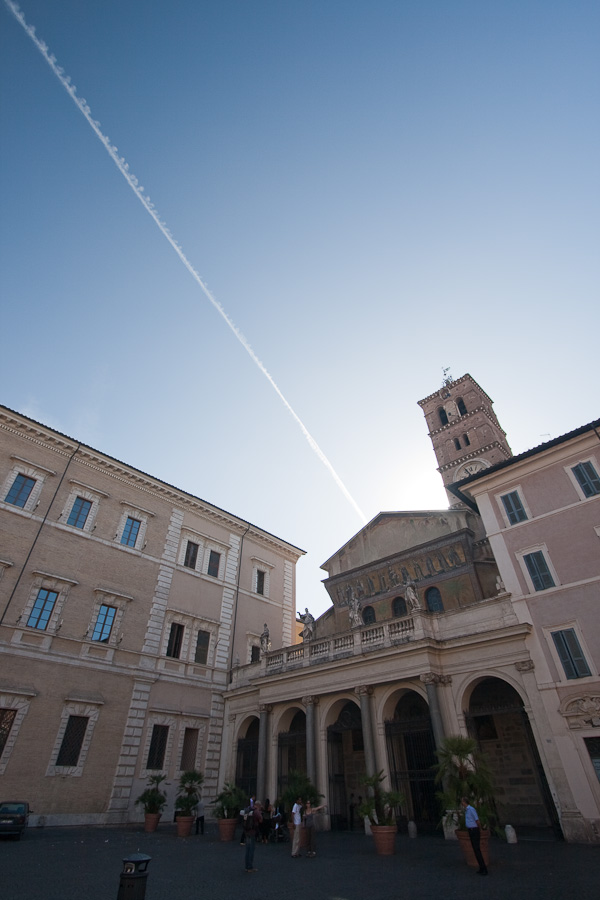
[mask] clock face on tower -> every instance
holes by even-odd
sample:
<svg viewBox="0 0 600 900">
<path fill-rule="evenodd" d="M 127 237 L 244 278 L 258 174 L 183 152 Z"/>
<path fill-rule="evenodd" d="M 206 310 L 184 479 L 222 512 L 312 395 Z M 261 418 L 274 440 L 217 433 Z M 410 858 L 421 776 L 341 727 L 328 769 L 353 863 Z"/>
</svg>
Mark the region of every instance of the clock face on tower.
<svg viewBox="0 0 600 900">
<path fill-rule="evenodd" d="M 482 458 L 480 458 L 468 463 L 461 465 L 456 472 L 453 480 L 456 482 L 475 474 L 490 466 L 489 462 Z"/>
</svg>

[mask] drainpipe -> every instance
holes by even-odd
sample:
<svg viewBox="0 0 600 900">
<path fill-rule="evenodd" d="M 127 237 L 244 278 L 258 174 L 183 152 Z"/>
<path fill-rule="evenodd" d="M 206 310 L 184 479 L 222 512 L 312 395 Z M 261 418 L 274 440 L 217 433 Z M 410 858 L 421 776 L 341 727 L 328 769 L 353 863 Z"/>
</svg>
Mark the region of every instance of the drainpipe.
<svg viewBox="0 0 600 900">
<path fill-rule="evenodd" d="M 235 633 L 237 616 L 238 602 L 240 582 L 243 547 L 244 539 L 250 529 L 250 525 L 249 523 L 241 538 L 239 555 L 237 579 L 236 590 L 234 604 L 234 613 L 232 627 L 230 650 L 229 669 L 229 683 L 232 683 L 233 658 Z"/>
</svg>

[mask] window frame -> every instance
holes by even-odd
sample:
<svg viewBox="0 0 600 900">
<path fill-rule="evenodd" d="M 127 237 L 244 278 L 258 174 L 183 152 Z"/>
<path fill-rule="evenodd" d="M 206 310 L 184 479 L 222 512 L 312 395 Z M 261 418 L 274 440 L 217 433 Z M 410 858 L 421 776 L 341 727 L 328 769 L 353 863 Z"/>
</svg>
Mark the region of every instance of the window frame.
<svg viewBox="0 0 600 900">
<path fill-rule="evenodd" d="M 108 494 L 96 488 L 71 478 L 70 482 L 71 488 L 63 509 L 59 517 L 60 521 L 69 528 L 81 534 L 89 534 L 95 530 L 96 524 L 96 518 L 98 513 L 101 500 L 109 498 Z M 78 526 L 69 522 L 75 504 L 78 498 L 90 503 L 90 508 L 83 526 Z"/>
<path fill-rule="evenodd" d="M 572 621 L 556 624 L 549 626 L 544 626 L 543 630 L 558 674 L 558 682 L 566 684 L 571 684 L 574 682 L 579 682 L 587 678 L 594 678 L 594 671 L 590 663 L 593 658 L 586 643 L 577 621 Z M 571 632 L 572 633 L 581 653 L 581 657 L 585 662 L 590 674 L 577 676 L 573 677 L 569 677 L 566 670 L 553 634 Z"/>
<path fill-rule="evenodd" d="M 425 608 L 428 613 L 435 614 L 444 613 L 445 611 L 442 593 L 437 585 L 432 585 L 425 590 L 424 595 Z M 429 598 L 433 591 L 437 592 L 437 601 L 439 602 L 440 608 L 431 609 L 430 606 Z"/>
<path fill-rule="evenodd" d="M 144 549 L 146 545 L 146 535 L 148 522 L 149 518 L 154 517 L 154 513 L 148 510 L 133 506 L 127 503 L 122 503 L 123 508 L 116 534 L 115 535 L 115 543 L 121 549 L 128 551 L 141 553 Z M 137 533 L 134 546 L 123 542 L 123 538 L 127 524 L 128 519 L 140 522 L 140 526 Z"/>
<path fill-rule="evenodd" d="M 48 573 L 37 571 L 33 571 L 34 576 L 31 587 L 28 600 L 16 623 L 23 628 L 42 635 L 54 636 L 58 631 L 62 623 L 62 613 L 72 587 L 77 586 L 78 582 Z M 28 623 L 41 589 L 57 592 L 58 596 L 54 604 L 45 629 L 39 629 L 29 625 Z"/>
<path fill-rule="evenodd" d="M 31 699 L 35 697 L 37 692 L 31 689 L 12 688 L 5 690 L 0 688 L 0 711 L 15 711 L 16 713 L 0 756 L 0 776 L 4 774 L 18 738 L 20 729 L 29 710 Z"/>
<path fill-rule="evenodd" d="M 1 501 L 5 508 L 23 513 L 32 513 L 38 505 L 41 493 L 47 478 L 57 475 L 55 471 L 46 468 L 16 455 L 11 455 L 10 459 L 13 460 L 13 464 L 2 485 Z M 6 499 L 18 475 L 33 479 L 35 483 L 23 507 L 7 502 Z"/>
<path fill-rule="evenodd" d="M 4 502 L 19 509 L 25 509 L 31 495 L 34 490 L 37 483 L 37 479 L 23 473 L 19 472 L 16 476 L 4 499 Z M 29 481 L 31 484 L 25 496 L 21 496 L 26 488 Z M 9 499 L 14 490 L 15 490 L 14 499 Z M 19 480 L 22 482 L 16 490 L 15 489 Z M 22 502 L 16 502 L 22 500 Z"/>
<path fill-rule="evenodd" d="M 200 544 L 188 538 L 185 542 L 185 550 L 183 564 L 184 567 L 192 570 L 196 572 L 199 555 L 200 557 L 201 546 Z"/>
<path fill-rule="evenodd" d="M 509 490 L 496 494 L 495 498 L 501 513 L 506 528 L 510 528 L 532 519 L 531 512 L 529 508 L 521 485 L 515 485 Z M 514 522 L 511 521 L 509 512 L 506 507 L 505 502 L 505 498 L 510 497 L 515 494 L 517 496 L 525 517 Z"/>
<path fill-rule="evenodd" d="M 146 731 L 144 744 L 139 757 L 143 762 L 141 766 L 140 776 L 146 778 L 154 774 L 167 774 L 170 766 L 173 750 L 173 745 L 177 722 L 175 717 L 155 712 L 149 714 L 146 719 Z M 169 729 L 162 769 L 148 769 L 147 765 L 154 725 L 167 726 Z"/>
<path fill-rule="evenodd" d="M 253 593 L 261 597 L 270 598 L 271 580 L 271 574 L 275 567 L 273 564 L 259 557 L 251 556 L 252 568 L 252 581 L 251 588 Z M 263 592 L 258 591 L 259 583 L 259 572 L 263 572 Z"/>
<path fill-rule="evenodd" d="M 546 544 L 541 544 L 518 551 L 516 555 L 528 587 L 531 594 L 538 594 L 560 586 L 560 582 L 552 564 Z M 549 575 L 554 584 L 537 588 L 526 559 L 539 555 L 540 554 L 543 560 Z"/>
<path fill-rule="evenodd" d="M 94 732 L 104 700 L 83 701 L 75 698 L 67 698 L 61 713 L 61 719 L 48 767 L 45 776 L 60 776 L 81 777 L 84 769 Z M 71 716 L 75 716 L 88 719 L 76 765 L 58 765 L 58 760 L 62 744 L 68 725 L 69 720 Z"/>
<path fill-rule="evenodd" d="M 586 464 L 592 467 L 597 479 L 600 480 L 600 467 L 594 454 L 590 456 L 581 459 L 576 463 L 564 467 L 565 471 L 574 487 L 580 500 L 583 501 L 591 501 L 600 496 L 600 492 L 593 493 L 587 496 L 580 481 L 575 472 L 575 469 Z"/>
<path fill-rule="evenodd" d="M 127 605 L 135 598 L 127 595 L 119 594 L 105 588 L 96 588 L 93 592 L 95 596 L 90 622 L 84 638 L 89 644 L 95 647 L 101 646 L 115 648 L 122 638 L 121 626 Z M 117 609 L 108 640 L 107 642 L 94 640 L 92 635 L 95 629 L 102 605 Z"/>
<path fill-rule="evenodd" d="M 177 620 L 172 620 L 170 624 L 167 642 L 164 655 L 170 659 L 181 660 L 187 630 L 185 624 Z"/>
</svg>

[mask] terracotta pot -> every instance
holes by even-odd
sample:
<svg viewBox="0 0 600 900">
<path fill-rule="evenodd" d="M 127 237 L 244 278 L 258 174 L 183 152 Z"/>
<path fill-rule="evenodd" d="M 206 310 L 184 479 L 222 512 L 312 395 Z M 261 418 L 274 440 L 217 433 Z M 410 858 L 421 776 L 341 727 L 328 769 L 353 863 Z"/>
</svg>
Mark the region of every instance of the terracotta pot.
<svg viewBox="0 0 600 900">
<path fill-rule="evenodd" d="M 195 816 L 177 816 L 176 819 L 177 831 L 177 835 L 183 837 L 188 837 L 191 833 L 192 827 L 195 821 Z"/>
<path fill-rule="evenodd" d="M 478 868 L 479 864 L 475 858 L 468 831 L 457 829 L 456 834 L 466 862 L 470 867 Z M 480 847 L 483 858 L 487 867 L 489 864 L 489 844 L 490 830 L 481 830 L 480 837 Z"/>
<path fill-rule="evenodd" d="M 219 836 L 219 841 L 233 841 L 238 820 L 237 818 L 227 819 L 221 818 L 217 820 L 218 824 Z"/>
<path fill-rule="evenodd" d="M 144 827 L 144 831 L 150 833 L 156 831 L 161 817 L 161 813 L 145 813 Z"/>
<path fill-rule="evenodd" d="M 395 840 L 397 832 L 397 825 L 377 825 L 371 824 L 371 829 L 374 840 L 375 847 L 377 855 L 393 855 L 395 851 Z"/>
</svg>

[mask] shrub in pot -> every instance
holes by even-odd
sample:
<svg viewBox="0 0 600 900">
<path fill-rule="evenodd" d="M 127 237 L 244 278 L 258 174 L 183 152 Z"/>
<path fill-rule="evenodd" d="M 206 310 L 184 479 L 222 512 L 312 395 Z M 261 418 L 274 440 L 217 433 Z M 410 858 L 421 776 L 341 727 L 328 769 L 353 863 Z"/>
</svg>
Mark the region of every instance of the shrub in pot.
<svg viewBox="0 0 600 900">
<path fill-rule="evenodd" d="M 213 809 L 213 814 L 218 821 L 219 837 L 221 841 L 232 841 L 235 833 L 235 828 L 239 818 L 240 810 L 246 807 L 248 799 L 244 791 L 232 782 L 225 782 L 222 790 L 215 799 Z"/>
<path fill-rule="evenodd" d="M 376 851 L 380 855 L 393 855 L 395 848 L 395 836 L 397 832 L 397 809 L 404 801 L 404 796 L 400 792 L 383 790 L 381 786 L 384 780 L 383 769 L 377 773 L 362 780 L 367 790 L 367 796 L 359 806 L 357 811 L 359 816 L 369 818 Z"/>
<path fill-rule="evenodd" d="M 175 813 L 177 825 L 177 832 L 179 836 L 188 836 L 191 832 L 192 826 L 195 819 L 195 810 L 200 798 L 200 791 L 203 781 L 203 777 L 202 773 L 196 770 L 190 770 L 182 773 L 179 780 L 178 792 L 175 805 Z"/>
<path fill-rule="evenodd" d="M 148 777 L 147 786 L 143 793 L 136 800 L 136 804 L 144 806 L 145 820 L 145 831 L 152 832 L 156 830 L 163 810 L 167 802 L 167 796 L 161 788 L 162 783 L 166 780 L 166 775 L 155 774 Z"/>
</svg>

